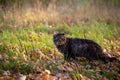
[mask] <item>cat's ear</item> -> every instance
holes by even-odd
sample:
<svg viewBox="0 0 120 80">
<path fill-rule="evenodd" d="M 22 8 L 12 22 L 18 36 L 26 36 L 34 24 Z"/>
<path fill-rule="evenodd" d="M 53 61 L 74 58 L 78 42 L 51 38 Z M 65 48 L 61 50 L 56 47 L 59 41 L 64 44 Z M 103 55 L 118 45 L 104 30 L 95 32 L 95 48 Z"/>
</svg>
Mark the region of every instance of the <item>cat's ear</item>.
<svg viewBox="0 0 120 80">
<path fill-rule="evenodd" d="M 61 33 L 61 35 L 66 35 L 63 33 Z"/>
<path fill-rule="evenodd" d="M 53 33 L 53 35 L 66 35 L 63 33 L 55 33 L 57 32 Z"/>
</svg>

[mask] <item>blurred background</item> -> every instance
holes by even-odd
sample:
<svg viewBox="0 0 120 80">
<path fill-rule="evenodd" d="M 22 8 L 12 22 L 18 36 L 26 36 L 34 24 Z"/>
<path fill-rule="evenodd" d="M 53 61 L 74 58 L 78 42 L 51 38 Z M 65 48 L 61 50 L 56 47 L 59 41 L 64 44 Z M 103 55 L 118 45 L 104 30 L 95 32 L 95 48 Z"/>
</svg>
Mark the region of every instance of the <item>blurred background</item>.
<svg viewBox="0 0 120 80">
<path fill-rule="evenodd" d="M 109 24 L 110 23 L 119 23 L 120 25 L 120 0 L 0 0 L 0 26 L 4 26 L 3 25 L 4 22 L 6 25 L 10 23 L 12 25 L 15 27 L 33 25 L 37 25 L 42 24 L 51 25 L 55 26 L 60 24 L 64 22 L 65 22 L 70 25 L 79 24 L 83 24 L 90 21 L 91 22 L 99 21 L 100 22 L 105 22 Z"/>
</svg>

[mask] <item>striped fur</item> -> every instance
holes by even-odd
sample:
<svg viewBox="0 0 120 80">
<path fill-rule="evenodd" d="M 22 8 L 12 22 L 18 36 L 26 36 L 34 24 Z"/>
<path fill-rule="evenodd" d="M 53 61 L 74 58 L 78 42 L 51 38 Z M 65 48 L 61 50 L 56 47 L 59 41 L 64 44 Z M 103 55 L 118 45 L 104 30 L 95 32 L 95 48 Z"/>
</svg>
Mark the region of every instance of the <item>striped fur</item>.
<svg viewBox="0 0 120 80">
<path fill-rule="evenodd" d="M 86 39 L 74 38 L 67 38 L 64 34 L 60 33 L 56 34 L 53 36 L 53 41 L 55 45 L 60 52 L 64 54 L 64 59 L 66 60 L 71 58 L 75 59 L 77 57 L 84 57 L 89 60 L 91 61 L 92 60 L 101 60 L 105 62 L 116 60 L 116 58 L 114 56 L 110 57 L 105 53 L 103 52 L 102 47 L 95 42 L 91 40 Z"/>
</svg>

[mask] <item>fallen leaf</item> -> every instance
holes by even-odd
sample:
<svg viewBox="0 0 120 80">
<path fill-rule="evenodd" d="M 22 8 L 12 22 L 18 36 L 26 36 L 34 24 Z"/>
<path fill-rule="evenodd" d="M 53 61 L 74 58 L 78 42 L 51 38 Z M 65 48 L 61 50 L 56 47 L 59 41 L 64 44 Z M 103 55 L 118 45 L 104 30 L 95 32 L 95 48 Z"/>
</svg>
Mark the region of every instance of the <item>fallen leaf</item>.
<svg viewBox="0 0 120 80">
<path fill-rule="evenodd" d="M 26 80 L 26 76 L 25 75 L 21 75 L 18 79 L 19 80 Z"/>
</svg>

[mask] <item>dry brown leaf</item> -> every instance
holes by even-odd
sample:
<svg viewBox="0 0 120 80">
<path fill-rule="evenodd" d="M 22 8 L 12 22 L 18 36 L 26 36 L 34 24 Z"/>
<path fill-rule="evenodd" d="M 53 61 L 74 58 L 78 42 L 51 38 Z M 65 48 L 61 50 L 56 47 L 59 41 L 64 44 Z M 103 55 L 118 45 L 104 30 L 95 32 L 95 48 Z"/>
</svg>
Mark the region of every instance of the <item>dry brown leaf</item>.
<svg viewBox="0 0 120 80">
<path fill-rule="evenodd" d="M 41 76 L 40 80 L 57 80 L 55 78 L 46 73 L 45 73 Z"/>
<path fill-rule="evenodd" d="M 67 67 L 67 70 L 70 72 L 74 71 L 71 67 Z"/>
<path fill-rule="evenodd" d="M 26 76 L 25 75 L 21 75 L 18 79 L 19 80 L 26 80 Z"/>
<path fill-rule="evenodd" d="M 2 71 L 2 75 L 6 76 L 11 75 L 10 71 L 6 70 L 8 71 Z"/>
<path fill-rule="evenodd" d="M 41 80 L 49 80 L 49 74 L 46 73 L 41 76 Z"/>
<path fill-rule="evenodd" d="M 39 36 L 42 37 L 43 35 L 43 33 L 41 32 L 39 32 Z"/>
<path fill-rule="evenodd" d="M 81 79 L 82 80 L 86 80 L 83 76 Z"/>
<path fill-rule="evenodd" d="M 100 67 L 101 70 L 105 70 L 106 69 L 106 65 L 102 64 Z"/>
<path fill-rule="evenodd" d="M 59 80 L 66 80 L 64 77 L 60 77 Z"/>
<path fill-rule="evenodd" d="M 45 70 L 42 75 L 40 79 L 41 80 L 56 80 L 56 78 L 50 75 L 52 73 L 48 70 Z"/>
<path fill-rule="evenodd" d="M 59 65 L 58 68 L 63 71 L 67 70 L 66 69 L 63 65 Z"/>
<path fill-rule="evenodd" d="M 0 80 L 15 80 L 15 79 L 9 76 L 2 76 L 1 78 L 0 76 Z"/>
</svg>

